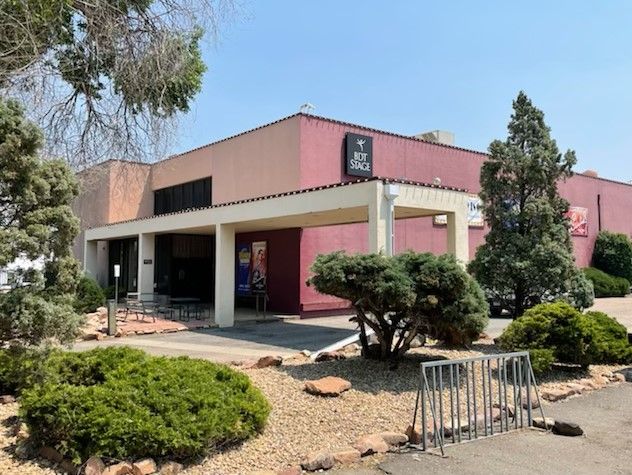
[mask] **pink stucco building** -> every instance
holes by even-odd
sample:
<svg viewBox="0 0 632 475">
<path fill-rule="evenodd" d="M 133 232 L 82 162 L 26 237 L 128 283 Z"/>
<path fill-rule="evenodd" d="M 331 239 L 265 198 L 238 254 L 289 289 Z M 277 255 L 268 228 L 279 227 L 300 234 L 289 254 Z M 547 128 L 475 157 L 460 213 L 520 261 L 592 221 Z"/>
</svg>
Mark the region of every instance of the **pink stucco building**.
<svg viewBox="0 0 632 475">
<path fill-rule="evenodd" d="M 121 263 L 124 269 L 124 287 L 136 291 L 142 272 L 155 291 L 178 295 L 194 293 L 205 299 L 213 300 L 218 277 L 213 271 L 217 259 L 214 233 L 192 225 L 183 233 L 157 232 L 139 255 L 140 242 L 134 226 L 161 214 L 174 215 L 192 209 L 232 203 L 358 180 L 346 173 L 346 134 L 355 134 L 372 143 L 370 175 L 403 182 L 433 183 L 478 194 L 480 167 L 486 157 L 484 153 L 301 113 L 152 164 L 109 161 L 80 173 L 84 186 L 75 208 L 82 221 L 82 230 L 125 222 L 127 226 L 116 239 L 94 238 L 93 274 L 104 284 L 110 282 L 112 264 Z M 230 285 L 239 285 L 239 252 L 255 242 L 267 242 L 267 291 L 270 309 L 282 313 L 309 315 L 336 311 L 348 304 L 319 294 L 304 284 L 316 254 L 343 249 L 349 252 L 371 251 L 369 223 L 335 218 L 327 223 L 353 223 L 318 226 L 297 226 L 295 220 L 283 229 L 277 221 L 275 226 L 236 227 L 234 241 L 237 251 L 234 263 L 236 276 Z M 585 174 L 577 174 L 560 185 L 561 194 L 586 217 L 583 235 L 572 236 L 578 266 L 589 265 L 595 239 L 600 228 L 632 235 L 632 220 L 627 219 L 628 210 L 632 209 L 632 185 Z M 438 224 L 431 215 L 394 220 L 393 243 L 394 252 L 410 249 L 440 253 L 450 250 L 449 224 Z M 470 225 L 465 254 L 473 255 L 477 246 L 483 243 L 485 228 Z M 76 254 L 85 261 L 84 237 L 83 233 L 77 241 Z M 317 199 L 307 192 L 302 200 Z M 249 305 L 247 298 L 241 302 L 237 304 Z"/>
</svg>

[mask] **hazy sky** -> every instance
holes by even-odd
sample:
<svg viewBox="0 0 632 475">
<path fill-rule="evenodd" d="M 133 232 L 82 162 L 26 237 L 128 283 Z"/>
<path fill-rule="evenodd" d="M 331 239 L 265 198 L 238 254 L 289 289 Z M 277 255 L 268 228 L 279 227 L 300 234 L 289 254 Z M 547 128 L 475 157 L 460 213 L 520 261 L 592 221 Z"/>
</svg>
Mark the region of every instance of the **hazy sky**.
<svg viewBox="0 0 632 475">
<path fill-rule="evenodd" d="M 579 160 L 576 170 L 595 169 L 603 176 L 626 181 L 632 180 L 632 1 L 403 1 L 358 1 L 254 0 L 243 4 L 243 14 L 223 29 L 220 43 L 205 46 L 205 60 L 208 66 L 203 89 L 184 121 L 176 151 L 183 151 L 292 114 L 307 100 L 316 106 L 315 114 L 404 134 L 439 129 L 455 132 L 457 145 L 484 151 L 493 138 L 505 138 L 512 100 L 522 88 L 543 111 L 561 150 L 575 149 Z"/>
</svg>

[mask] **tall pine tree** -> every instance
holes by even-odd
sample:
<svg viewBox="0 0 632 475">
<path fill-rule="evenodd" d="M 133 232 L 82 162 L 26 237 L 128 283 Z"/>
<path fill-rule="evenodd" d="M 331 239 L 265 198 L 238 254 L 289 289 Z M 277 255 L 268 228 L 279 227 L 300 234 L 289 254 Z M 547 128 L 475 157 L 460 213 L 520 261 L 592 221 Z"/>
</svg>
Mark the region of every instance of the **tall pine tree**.
<svg viewBox="0 0 632 475">
<path fill-rule="evenodd" d="M 579 308 L 589 306 L 592 301 L 592 288 L 575 265 L 566 212 L 569 204 L 558 194 L 557 183 L 571 176 L 571 170 L 576 161 L 575 153 L 570 150 L 561 155 L 545 123 L 543 112 L 536 108 L 523 91 L 513 103 L 514 111 L 508 126 L 508 136 L 505 141 L 495 140 L 489 146 L 489 157 L 481 169 L 481 198 L 484 203 L 485 220 L 490 228 L 485 243 L 479 247 L 469 268 L 491 298 L 500 302 L 517 317 L 530 307 L 544 301 L 565 299 Z"/>
</svg>

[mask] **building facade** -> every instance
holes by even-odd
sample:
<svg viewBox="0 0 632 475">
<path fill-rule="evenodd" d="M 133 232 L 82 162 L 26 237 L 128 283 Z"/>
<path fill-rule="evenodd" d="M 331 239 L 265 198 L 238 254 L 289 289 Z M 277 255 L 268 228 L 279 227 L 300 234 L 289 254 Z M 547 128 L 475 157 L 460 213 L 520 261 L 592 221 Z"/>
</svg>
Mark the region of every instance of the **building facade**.
<svg viewBox="0 0 632 475">
<path fill-rule="evenodd" d="M 319 294 L 305 284 L 312 263 L 318 254 L 339 250 L 350 252 L 417 250 L 437 253 L 452 252 L 465 261 L 484 240 L 485 229 L 476 208 L 480 169 L 486 154 L 306 114 L 297 114 L 243 133 L 152 164 L 110 161 L 79 173 L 84 188 L 74 207 L 82 222 L 82 233 L 76 243 L 76 254 L 103 285 L 112 282 L 112 265 L 121 264 L 121 283 L 128 291 L 150 291 L 177 296 L 194 296 L 217 304 L 219 287 L 231 287 L 234 291 L 223 296 L 227 303 L 232 297 L 238 305 L 252 305 L 251 293 L 266 292 L 271 311 L 306 316 L 343 311 L 349 303 Z M 604 229 L 632 235 L 632 222 L 625 218 L 632 207 L 632 186 L 586 174 L 577 174 L 560 185 L 560 192 L 571 203 L 575 257 L 579 266 L 588 266 L 597 233 Z M 230 225 L 230 234 L 222 243 L 220 229 Z M 361 194 L 368 194 L 356 203 L 346 195 Z M 263 287 L 257 287 L 262 268 L 265 279 Z M 332 201 L 328 209 L 318 200 Z M 220 259 L 225 273 L 217 273 Z M 228 257 L 219 254 L 221 249 L 229 250 Z M 262 216 L 251 213 L 258 208 Z M 359 182 L 345 187 L 340 184 Z M 387 195 L 393 189 L 396 197 Z"/>
</svg>

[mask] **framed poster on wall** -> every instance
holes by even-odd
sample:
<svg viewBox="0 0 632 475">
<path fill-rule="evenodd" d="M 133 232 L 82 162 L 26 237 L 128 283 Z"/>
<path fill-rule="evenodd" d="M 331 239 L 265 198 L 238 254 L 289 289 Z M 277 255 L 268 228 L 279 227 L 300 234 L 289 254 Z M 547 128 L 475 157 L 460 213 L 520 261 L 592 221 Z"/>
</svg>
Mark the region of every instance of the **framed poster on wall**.
<svg viewBox="0 0 632 475">
<path fill-rule="evenodd" d="M 239 295 L 249 295 L 251 290 L 250 282 L 251 256 L 251 244 L 237 244 L 237 266 L 236 289 L 236 293 Z"/>
<path fill-rule="evenodd" d="M 250 283 L 250 289 L 252 293 L 265 293 L 267 288 L 267 241 L 260 241 L 256 242 L 253 242 L 251 246 L 251 260 L 250 266 L 251 270 Z"/>
<path fill-rule="evenodd" d="M 588 209 L 583 207 L 569 207 L 568 212 L 567 210 L 566 215 L 569 219 L 570 232 L 572 236 L 588 236 L 587 217 Z"/>
</svg>

